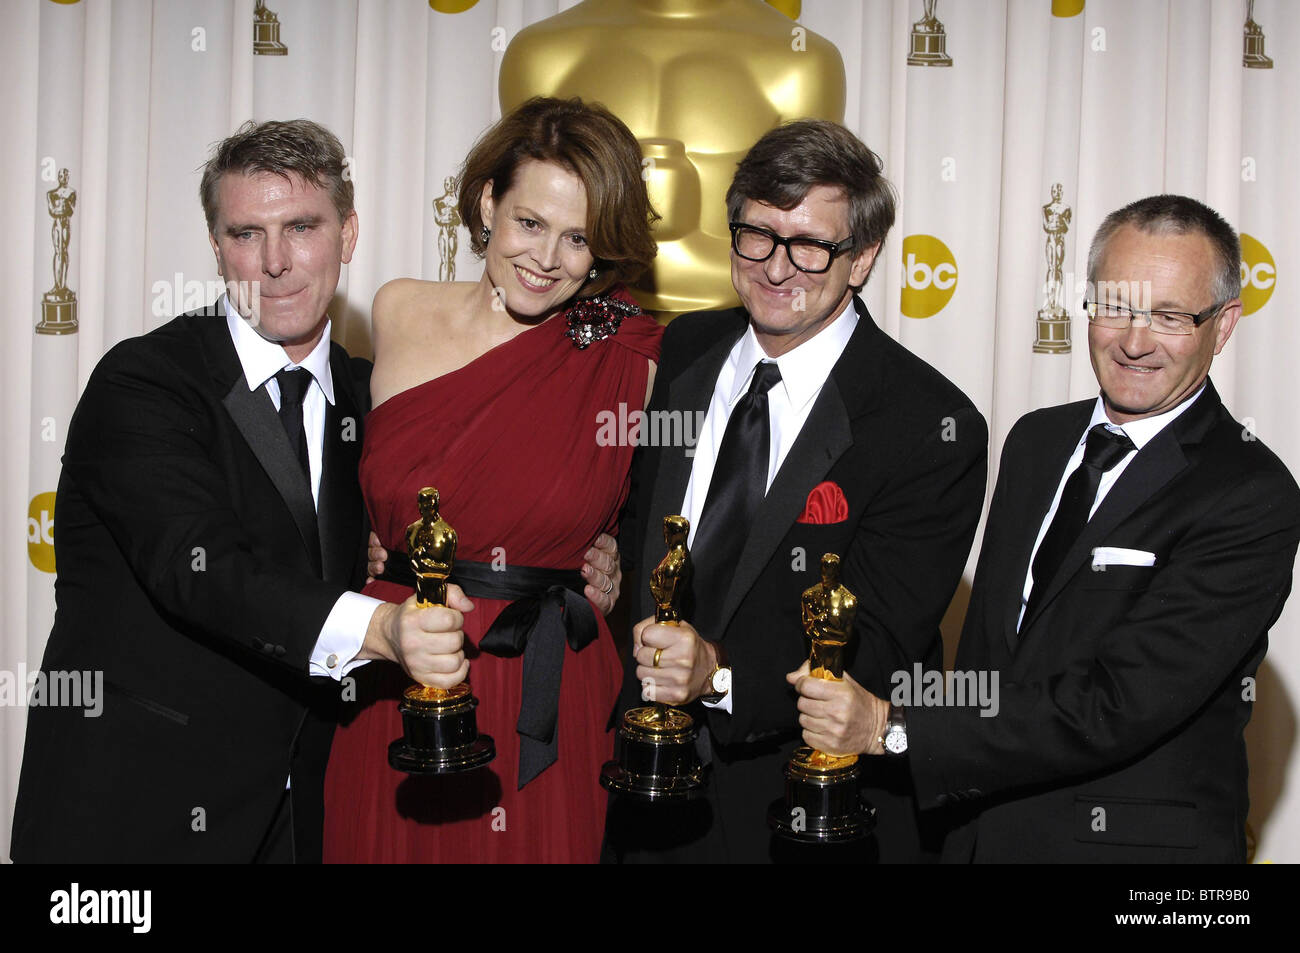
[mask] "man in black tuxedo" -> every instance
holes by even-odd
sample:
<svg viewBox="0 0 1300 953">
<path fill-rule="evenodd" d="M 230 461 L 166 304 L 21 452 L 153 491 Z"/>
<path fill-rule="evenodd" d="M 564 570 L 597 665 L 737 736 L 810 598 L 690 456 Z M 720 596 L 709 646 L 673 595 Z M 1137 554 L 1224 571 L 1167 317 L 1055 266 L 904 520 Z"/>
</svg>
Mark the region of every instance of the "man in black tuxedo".
<svg viewBox="0 0 1300 953">
<path fill-rule="evenodd" d="M 338 138 L 312 122 L 250 123 L 218 145 L 205 170 L 201 191 L 212 246 L 229 291 L 222 302 L 116 346 L 97 364 L 70 424 L 58 492 L 56 616 L 42 670 L 102 672 L 105 697 L 99 718 L 75 708 L 32 707 L 14 821 L 12 855 L 16 861 L 311 861 L 320 859 L 324 772 L 342 674 L 367 659 L 390 658 L 426 684 L 453 685 L 465 673 L 458 647 L 464 596 L 452 586 L 448 609 L 390 605 L 352 592 L 365 576 L 364 515 L 357 477 L 370 367 L 330 341 L 327 309 L 358 236 L 352 189 Z"/>
<path fill-rule="evenodd" d="M 1130 204 L 1105 219 L 1089 251 L 1089 346 L 1100 398 L 1032 412 L 1007 437 L 955 669 L 1000 676 L 993 718 L 972 707 L 915 705 L 916 695 L 867 691 L 849 682 L 833 686 L 798 674 L 806 739 L 836 752 L 904 752 L 924 807 L 956 802 L 966 817 L 945 843 L 945 860 L 987 862 L 1242 862 L 1246 859 L 1247 767 L 1243 731 L 1251 713 L 1256 671 L 1289 591 L 1300 526 L 1300 492 L 1284 464 L 1226 411 L 1207 375 L 1213 358 L 1227 342 L 1241 314 L 1238 237 L 1212 209 L 1182 196 L 1156 196 Z M 848 723 L 836 712 L 866 706 L 868 718 Z"/>
<path fill-rule="evenodd" d="M 797 121 L 767 133 L 741 161 L 726 198 L 733 236 L 732 278 L 744 308 L 683 316 L 668 326 L 648 412 L 702 416 L 698 445 L 642 447 L 623 554 L 635 561 L 633 656 L 621 708 L 635 705 L 648 682 L 658 701 L 687 706 L 702 729 L 710 766 L 704 799 L 681 807 L 616 802 L 611 809 L 607 844 L 621 860 L 763 862 L 788 856 L 768 831 L 765 809 L 783 790 L 783 767 L 798 742 L 796 696 L 783 677 L 810 651 L 800 621 L 801 593 L 819 581 L 820 558 L 828 551 L 842 556 L 843 582 L 860 600 L 847 668 L 863 683 L 885 689 L 895 668 L 941 660 L 940 621 L 960 578 L 978 520 L 985 484 L 987 431 L 981 415 L 955 386 L 880 330 L 854 292 L 864 285 L 894 216 L 894 199 L 877 157 L 841 125 L 823 121 Z M 925 853 L 910 781 L 899 765 L 871 764 L 862 787 L 880 812 L 878 836 L 860 855 L 910 861 Z M 690 519 L 694 583 L 680 627 L 655 625 L 647 580 L 664 553 L 663 518 L 681 513 Z"/>
</svg>

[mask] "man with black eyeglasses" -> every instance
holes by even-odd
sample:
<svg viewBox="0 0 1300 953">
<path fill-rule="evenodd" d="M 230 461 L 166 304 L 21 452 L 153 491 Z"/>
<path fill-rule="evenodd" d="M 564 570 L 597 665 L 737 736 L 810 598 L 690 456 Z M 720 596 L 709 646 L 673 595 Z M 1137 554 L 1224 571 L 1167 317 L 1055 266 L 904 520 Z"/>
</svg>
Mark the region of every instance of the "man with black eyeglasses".
<svg viewBox="0 0 1300 953">
<path fill-rule="evenodd" d="M 1243 731 L 1251 715 L 1255 675 L 1289 591 L 1300 528 L 1300 490 L 1282 462 L 1227 412 L 1208 376 L 1212 360 L 1228 341 L 1241 315 L 1238 237 L 1218 214 L 1194 199 L 1164 194 L 1135 202 L 1106 217 L 1089 254 L 1088 341 L 1100 397 L 1028 414 L 1007 436 L 955 669 L 1000 673 L 996 716 L 984 718 L 976 708 L 891 706 L 887 695 L 853 684 L 834 685 L 796 673 L 808 743 L 836 753 L 866 753 L 908 764 L 923 808 L 957 803 L 966 817 L 945 844 L 944 859 L 961 862 L 1245 862 L 1248 771 Z M 824 725 L 822 707 L 851 704 L 870 715 L 849 730 Z"/>
<path fill-rule="evenodd" d="M 620 800 L 611 809 L 608 844 L 623 861 L 746 862 L 799 859 L 799 847 L 772 840 L 765 810 L 784 788 L 783 768 L 799 741 L 797 698 L 784 676 L 809 654 L 800 619 L 800 595 L 817 582 L 823 553 L 841 556 L 842 581 L 859 599 L 849 671 L 859 683 L 887 692 L 892 671 L 941 664 L 940 622 L 959 580 L 979 516 L 985 486 L 987 430 L 982 416 L 955 386 L 880 330 L 858 297 L 894 218 L 894 196 L 877 156 L 838 123 L 802 120 L 771 130 L 742 159 L 727 196 L 732 238 L 732 280 L 744 308 L 682 316 L 667 328 L 649 410 L 706 414 L 697 446 L 643 447 L 620 549 L 633 565 L 628 574 L 635 624 L 623 709 L 640 704 L 644 685 L 658 701 L 687 708 L 700 727 L 704 760 L 709 763 L 704 797 L 688 804 L 640 806 Z M 938 845 L 921 827 L 905 766 L 873 761 L 864 771 L 863 792 L 879 811 L 876 838 L 845 848 L 815 846 L 819 859 L 920 860 Z M 655 625 L 648 576 L 664 554 L 662 519 L 674 513 L 689 518 L 694 577 L 680 626 Z M 838 717 L 849 723 L 857 714 L 846 708 Z"/>
</svg>

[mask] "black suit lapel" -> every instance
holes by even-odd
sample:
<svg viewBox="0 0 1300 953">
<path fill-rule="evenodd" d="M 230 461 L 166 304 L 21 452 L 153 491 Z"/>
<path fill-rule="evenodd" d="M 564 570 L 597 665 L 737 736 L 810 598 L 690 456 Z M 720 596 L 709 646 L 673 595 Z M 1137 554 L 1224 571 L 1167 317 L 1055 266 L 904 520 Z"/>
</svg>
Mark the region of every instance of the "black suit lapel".
<svg viewBox="0 0 1300 953">
<path fill-rule="evenodd" d="M 251 392 L 242 374 L 222 401 L 235 424 L 286 504 L 298 529 L 314 570 L 319 575 L 321 571 L 321 549 L 315 509 L 309 485 L 268 394 L 263 387 Z"/>
<path fill-rule="evenodd" d="M 324 579 L 350 587 L 358 556 L 363 546 L 362 503 L 358 478 L 358 470 L 362 440 L 362 414 L 352 387 L 347 360 L 339 349 L 331 348 L 331 359 L 335 404 L 327 406 L 323 443 L 322 474 L 317 511 Z"/>
<path fill-rule="evenodd" d="M 1138 508 L 1159 494 L 1163 488 L 1190 464 L 1184 446 L 1199 442 L 1218 414 L 1221 402 L 1212 385 L 1207 382 L 1206 390 L 1197 401 L 1140 450 L 1112 487 L 1064 558 L 1034 614 L 1036 619 L 1090 558 L 1093 548 L 1097 546 Z M 1027 616 L 1021 631 L 1026 630 L 1033 620 Z"/>
<path fill-rule="evenodd" d="M 1086 401 L 1064 408 L 1062 417 L 1045 419 L 1045 433 L 1032 435 L 1033 445 L 1025 461 L 1004 461 L 1008 466 L 1024 465 L 1023 482 L 1016 483 L 1018 496 L 1023 494 L 1024 506 L 1016 508 L 1025 518 L 1020 546 L 1013 554 L 1005 592 L 1003 596 L 1003 630 L 1008 650 L 1015 653 L 1020 641 L 1017 625 L 1022 604 L 1023 587 L 1037 534 L 1060 483 L 1063 469 L 1074 451 L 1095 407 L 1095 401 Z M 1019 630 L 1026 630 L 1031 620 L 1027 616 Z M 1041 610 L 1041 602 L 1034 609 Z"/>
<path fill-rule="evenodd" d="M 645 577 L 661 561 L 666 551 L 662 529 L 662 517 L 680 512 L 694 459 L 693 447 L 689 457 L 682 447 L 659 447 L 653 458 L 657 461 L 643 543 L 641 566 L 645 568 Z M 728 333 L 716 341 L 669 383 L 664 408 L 651 408 L 652 412 L 663 409 L 688 414 L 707 412 L 719 372 L 731 348 L 744 328 L 742 323 L 737 334 Z M 699 428 L 691 424 L 692 431 L 698 435 Z"/>
<path fill-rule="evenodd" d="M 221 308 L 217 308 L 218 316 L 198 318 L 198 327 L 212 374 L 219 388 L 226 388 L 222 402 L 245 441 L 284 501 L 298 529 L 313 570 L 321 575 L 321 550 L 316 511 L 309 484 L 277 414 L 274 405 L 264 387 L 249 390 Z"/>
<path fill-rule="evenodd" d="M 788 453 L 757 513 L 736 567 L 723 607 L 720 634 L 725 632 L 732 617 L 783 539 L 787 536 L 806 504 L 809 491 L 823 480 L 834 464 L 853 443 L 847 408 L 834 379 L 828 378 L 795 442 Z M 807 554 L 810 560 L 820 560 L 821 553 Z M 847 347 L 840 361 L 850 354 Z"/>
</svg>

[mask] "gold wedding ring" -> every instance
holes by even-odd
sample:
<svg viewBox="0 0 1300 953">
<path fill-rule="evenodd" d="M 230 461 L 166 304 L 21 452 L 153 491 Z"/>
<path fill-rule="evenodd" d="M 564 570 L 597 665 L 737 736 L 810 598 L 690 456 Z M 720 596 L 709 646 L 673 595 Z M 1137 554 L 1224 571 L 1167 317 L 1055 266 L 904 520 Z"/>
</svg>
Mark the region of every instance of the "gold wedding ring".
<svg viewBox="0 0 1300 953">
<path fill-rule="evenodd" d="M 653 659 L 653 667 L 660 667 L 660 660 L 663 652 L 663 648 L 656 648 Z"/>
</svg>

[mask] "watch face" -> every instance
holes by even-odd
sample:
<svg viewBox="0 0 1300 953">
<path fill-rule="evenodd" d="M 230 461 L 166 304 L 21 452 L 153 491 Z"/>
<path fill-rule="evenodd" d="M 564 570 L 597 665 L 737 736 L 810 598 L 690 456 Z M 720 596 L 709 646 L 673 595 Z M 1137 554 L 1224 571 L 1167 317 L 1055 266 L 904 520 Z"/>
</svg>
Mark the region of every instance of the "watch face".
<svg viewBox="0 0 1300 953">
<path fill-rule="evenodd" d="M 730 668 L 720 668 L 713 674 L 712 681 L 712 687 L 714 692 L 718 694 L 724 694 L 730 691 L 731 685 L 731 672 Z"/>
<path fill-rule="evenodd" d="M 884 746 L 889 753 L 898 754 L 903 754 L 907 749 L 907 736 L 905 731 L 899 730 L 892 730 L 884 737 Z"/>
</svg>

